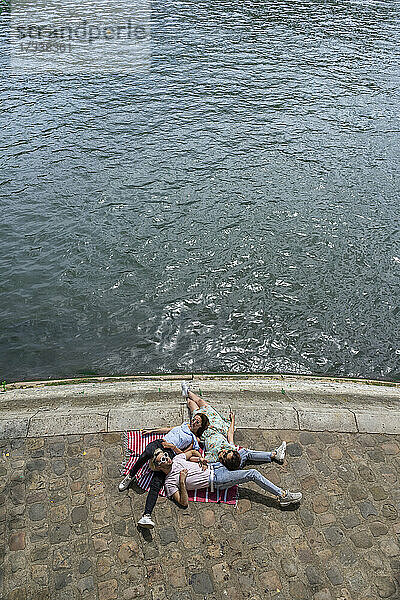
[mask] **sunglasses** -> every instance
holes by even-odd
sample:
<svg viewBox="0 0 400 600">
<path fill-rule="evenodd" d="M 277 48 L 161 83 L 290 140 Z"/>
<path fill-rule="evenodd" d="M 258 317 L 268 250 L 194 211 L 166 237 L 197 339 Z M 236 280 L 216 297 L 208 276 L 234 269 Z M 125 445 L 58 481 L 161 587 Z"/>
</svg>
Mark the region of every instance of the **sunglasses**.
<svg viewBox="0 0 400 600">
<path fill-rule="evenodd" d="M 163 455 L 158 454 L 155 460 L 156 464 L 159 465 L 170 462 L 169 461 L 169 455 L 166 453 L 161 454 Z"/>
</svg>

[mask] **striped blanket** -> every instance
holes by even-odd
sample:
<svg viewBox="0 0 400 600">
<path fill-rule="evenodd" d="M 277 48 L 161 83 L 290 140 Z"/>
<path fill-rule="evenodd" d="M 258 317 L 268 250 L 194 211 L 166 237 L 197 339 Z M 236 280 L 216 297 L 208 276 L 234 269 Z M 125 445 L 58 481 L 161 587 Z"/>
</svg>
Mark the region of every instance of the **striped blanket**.
<svg viewBox="0 0 400 600">
<path fill-rule="evenodd" d="M 123 433 L 123 440 L 125 455 L 124 461 L 121 467 L 121 474 L 126 475 L 139 456 L 150 442 L 162 438 L 162 434 L 151 434 L 143 436 L 141 430 L 131 430 Z M 224 503 L 236 506 L 238 497 L 238 485 L 227 489 L 211 491 L 207 488 L 198 490 L 188 491 L 189 500 L 199 502 Z M 141 489 L 149 490 L 152 473 L 147 462 L 138 473 L 135 478 L 138 485 Z M 159 495 L 165 496 L 164 488 Z"/>
</svg>

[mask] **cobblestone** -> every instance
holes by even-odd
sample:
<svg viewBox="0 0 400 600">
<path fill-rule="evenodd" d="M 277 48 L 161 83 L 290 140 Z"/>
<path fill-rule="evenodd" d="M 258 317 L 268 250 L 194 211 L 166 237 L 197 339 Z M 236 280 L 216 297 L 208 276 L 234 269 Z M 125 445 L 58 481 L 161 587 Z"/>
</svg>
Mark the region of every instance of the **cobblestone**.
<svg viewBox="0 0 400 600">
<path fill-rule="evenodd" d="M 367 501 L 359 504 L 359 509 L 361 513 L 361 514 L 366 520 L 369 516 L 373 515 L 377 515 L 378 513 L 375 507 L 371 502 Z"/>
<path fill-rule="evenodd" d="M 193 504 L 183 511 L 167 500 L 159 502 L 154 512 L 156 527 L 153 531 L 142 531 L 135 525 L 143 510 L 145 496 L 133 490 L 123 494 L 117 492 L 118 470 L 122 448 L 119 434 L 25 439 L 8 445 L 0 468 L 2 507 L 0 522 L 4 528 L 5 552 L 0 553 L 0 598 L 34 600 L 214 600 L 227 597 L 233 600 L 375 600 L 380 597 L 395 600 L 400 597 L 398 512 L 399 508 L 399 436 L 272 431 L 252 432 L 241 430 L 241 444 L 261 449 L 274 447 L 282 439 L 288 440 L 288 459 L 284 466 L 273 464 L 262 467 L 263 474 L 281 485 L 303 491 L 304 500 L 299 508 L 282 510 L 274 499 L 263 494 L 251 483 L 241 489 L 238 506 Z"/>
<path fill-rule="evenodd" d="M 26 536 L 25 532 L 20 532 L 18 533 L 14 533 L 10 535 L 9 540 L 9 547 L 10 551 L 24 550 L 25 546 L 25 540 Z"/>
</svg>

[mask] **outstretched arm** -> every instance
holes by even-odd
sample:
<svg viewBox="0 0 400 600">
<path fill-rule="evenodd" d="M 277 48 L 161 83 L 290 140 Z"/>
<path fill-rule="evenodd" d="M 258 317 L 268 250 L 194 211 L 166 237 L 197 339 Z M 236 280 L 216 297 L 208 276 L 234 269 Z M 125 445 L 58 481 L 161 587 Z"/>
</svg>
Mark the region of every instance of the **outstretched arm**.
<svg viewBox="0 0 400 600">
<path fill-rule="evenodd" d="M 169 448 L 173 450 L 175 454 L 180 454 L 189 450 L 192 448 L 193 444 L 191 444 L 184 450 L 182 450 L 178 448 L 173 444 L 165 441 L 162 441 L 162 446 L 165 448 Z"/>
<path fill-rule="evenodd" d="M 184 507 L 188 507 L 188 496 L 186 486 L 186 479 L 188 471 L 184 468 L 180 473 L 179 483 L 179 487 L 180 487 L 179 491 L 175 492 L 172 497 L 177 503 Z"/>
<path fill-rule="evenodd" d="M 234 435 L 235 423 L 235 415 L 231 410 L 230 412 L 230 418 L 231 422 L 229 428 L 227 432 L 227 439 L 229 443 L 233 444 Z"/>
<path fill-rule="evenodd" d="M 190 449 L 192 450 L 189 450 L 185 451 L 185 456 L 186 460 L 190 460 L 195 457 L 200 457 L 201 459 L 201 453 L 196 450 Z M 191 462 L 198 462 L 198 460 L 195 460 Z"/>
<path fill-rule="evenodd" d="M 171 431 L 172 427 L 168 428 L 162 428 L 147 430 L 143 430 L 143 435 L 147 435 L 156 433 L 165 434 Z"/>
</svg>

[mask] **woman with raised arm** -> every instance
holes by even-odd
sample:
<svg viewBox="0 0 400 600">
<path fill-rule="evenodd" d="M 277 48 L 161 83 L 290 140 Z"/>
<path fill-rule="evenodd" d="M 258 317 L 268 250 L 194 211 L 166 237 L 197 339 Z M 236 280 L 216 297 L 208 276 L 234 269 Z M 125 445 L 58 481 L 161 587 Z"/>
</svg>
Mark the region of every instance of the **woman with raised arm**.
<svg viewBox="0 0 400 600">
<path fill-rule="evenodd" d="M 227 458 L 223 451 L 238 451 L 239 455 L 234 453 L 229 465 L 224 463 L 227 468 L 232 470 L 241 468 L 246 462 L 267 463 L 274 461 L 280 464 L 284 461 L 286 450 L 286 443 L 285 441 L 276 449 L 271 452 L 259 451 L 244 448 L 240 450 L 234 443 L 235 417 L 234 413 L 230 410 L 229 422 L 222 417 L 210 404 L 191 391 L 187 383 L 183 381 L 182 386 L 182 393 L 187 399 L 187 405 L 193 417 L 198 416 L 201 414 L 206 415 L 209 421 L 209 426 L 202 436 L 205 443 L 205 456 L 208 462 L 224 461 Z"/>
</svg>

